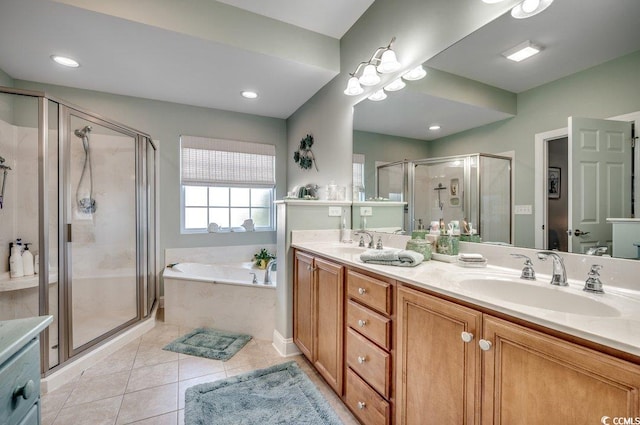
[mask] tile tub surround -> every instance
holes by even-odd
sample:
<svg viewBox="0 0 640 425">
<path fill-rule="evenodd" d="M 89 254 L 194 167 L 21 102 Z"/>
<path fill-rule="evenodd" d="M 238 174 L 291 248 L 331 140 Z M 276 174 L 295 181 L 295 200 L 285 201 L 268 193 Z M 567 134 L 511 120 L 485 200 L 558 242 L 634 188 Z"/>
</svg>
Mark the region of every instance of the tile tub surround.
<svg viewBox="0 0 640 425">
<path fill-rule="evenodd" d="M 200 383 L 211 382 L 294 359 L 310 378 L 346 425 L 359 424 L 311 365 L 301 356 L 285 359 L 280 357 L 269 340 L 252 340 L 233 358 L 226 362 L 195 357 L 161 350 L 163 345 L 193 329 L 160 323 L 151 330 L 72 379 L 69 383 L 43 396 L 42 401 L 42 425 L 93 425 L 98 423 L 121 424 L 135 423 L 144 424 L 184 424 L 184 397 L 186 388 Z"/>
<path fill-rule="evenodd" d="M 166 323 L 194 328 L 205 327 L 232 332 L 245 333 L 259 339 L 272 339 L 275 321 L 276 297 L 275 287 L 260 284 L 240 285 L 215 283 L 198 280 L 185 280 L 164 276 L 165 293 L 164 297 L 165 319 Z"/>
<path fill-rule="evenodd" d="M 253 255 L 262 248 L 266 248 L 269 252 L 276 253 L 276 248 L 275 244 L 267 245 L 245 245 L 217 247 L 181 248 L 167 248 L 165 251 L 165 263 L 168 264 L 184 262 L 189 262 L 206 264 L 232 262 L 237 263 L 252 261 Z"/>
<path fill-rule="evenodd" d="M 531 257 L 538 276 L 537 285 L 548 285 L 552 266 L 550 262 L 543 263 L 535 257 L 536 250 L 473 244 L 464 244 L 464 252 L 480 252 L 488 258 L 490 267 L 480 269 L 465 269 L 456 265 L 432 260 L 410 269 L 387 266 L 365 264 L 360 261 L 358 253 L 339 252 L 342 245 L 335 237 L 332 242 L 309 242 L 305 235 L 299 239 L 294 231 L 293 246 L 347 264 L 370 270 L 381 275 L 396 279 L 479 306 L 609 347 L 636 356 L 640 356 L 640 296 L 637 277 L 640 273 L 640 262 L 616 259 L 563 254 L 571 288 L 556 288 L 562 291 L 580 292 L 592 261 L 603 264 L 602 279 L 607 293 L 603 295 L 587 294 L 583 296 L 614 306 L 621 312 L 620 316 L 606 318 L 564 313 L 501 301 L 472 288 L 460 286 L 459 282 L 466 273 L 503 273 L 517 280 L 520 275 L 522 261 L 514 259 L 507 254 L 514 252 L 523 253 Z M 400 236 L 406 241 L 408 237 L 394 235 L 385 246 L 403 247 L 392 242 L 400 243 Z M 499 267 L 507 264 L 509 268 Z M 612 275 L 605 274 L 607 269 Z M 295 242 L 306 239 L 306 242 Z"/>
</svg>

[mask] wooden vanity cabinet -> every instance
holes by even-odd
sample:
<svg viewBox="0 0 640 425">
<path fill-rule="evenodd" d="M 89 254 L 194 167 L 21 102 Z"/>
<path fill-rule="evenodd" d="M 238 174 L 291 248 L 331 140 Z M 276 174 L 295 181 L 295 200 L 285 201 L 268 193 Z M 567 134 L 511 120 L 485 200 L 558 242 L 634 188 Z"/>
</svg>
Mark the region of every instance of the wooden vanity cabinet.
<svg viewBox="0 0 640 425">
<path fill-rule="evenodd" d="M 491 343 L 491 347 L 482 353 L 484 379 L 482 383 L 482 423 L 498 425 L 524 424 L 531 425 L 564 424 L 600 424 L 603 416 L 627 418 L 640 418 L 640 366 L 631 363 L 485 314 L 483 321 L 483 339 Z"/>
<path fill-rule="evenodd" d="M 480 353 L 476 343 L 465 343 L 461 338 L 462 332 L 467 332 L 475 340 L 476 336 L 481 330 L 482 314 L 478 311 L 455 304 L 413 289 L 401 286 L 397 290 L 397 318 L 396 322 L 397 336 L 396 365 L 396 424 L 426 425 L 431 424 L 464 424 L 469 425 L 479 423 L 480 405 Z"/>
<path fill-rule="evenodd" d="M 326 381 L 340 396 L 343 392 L 343 376 L 344 364 L 343 353 L 344 267 L 340 265 L 299 251 L 295 251 L 293 297 L 293 333 L 294 341 L 301 351 L 313 364 Z"/>
<path fill-rule="evenodd" d="M 386 278 L 370 276 L 355 270 L 347 270 L 346 343 L 346 380 L 345 403 L 359 420 L 366 425 L 387 425 L 391 424 L 393 378 L 392 329 L 394 281 Z"/>
<path fill-rule="evenodd" d="M 501 425 L 524 424 L 531 425 L 600 423 L 602 417 L 640 417 L 640 366 L 510 322 L 411 288 L 400 286 L 397 291 L 398 295 L 396 377 L 396 424 L 482 424 Z"/>
</svg>

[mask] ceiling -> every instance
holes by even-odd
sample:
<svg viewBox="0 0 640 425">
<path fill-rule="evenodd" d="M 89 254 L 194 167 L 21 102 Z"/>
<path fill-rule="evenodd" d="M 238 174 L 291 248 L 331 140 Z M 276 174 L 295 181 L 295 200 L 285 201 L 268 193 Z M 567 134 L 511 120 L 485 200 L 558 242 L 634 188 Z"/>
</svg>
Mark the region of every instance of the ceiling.
<svg viewBox="0 0 640 425">
<path fill-rule="evenodd" d="M 287 118 L 339 73 L 339 39 L 374 1 L 372 0 L 324 0 L 320 2 L 308 0 L 276 0 L 260 2 L 246 0 L 163 2 L 163 11 L 155 3 L 121 0 L 3 0 L 0 5 L 0 68 L 15 79 L 58 85 L 280 118 Z M 78 60 L 82 67 L 75 69 L 64 68 L 49 60 L 52 54 L 67 55 Z M 239 95 L 244 89 L 259 92 L 259 99 L 247 100 Z"/>
<path fill-rule="evenodd" d="M 524 20 L 513 19 L 508 12 L 426 62 L 426 67 L 447 72 L 515 93 L 520 93 L 627 54 L 640 50 L 640 0 L 599 1 L 595 0 L 556 0 L 549 8 L 538 15 Z M 510 117 L 508 113 L 485 107 L 457 102 L 417 90 L 419 85 L 408 83 L 408 87 L 399 92 L 390 93 L 387 100 L 380 102 L 363 101 L 355 107 L 354 129 L 426 140 L 431 140 Z M 519 63 L 506 60 L 501 53 L 527 40 L 545 47 L 541 53 Z M 441 125 L 439 132 L 430 132 L 426 129 L 432 122 Z"/>
</svg>

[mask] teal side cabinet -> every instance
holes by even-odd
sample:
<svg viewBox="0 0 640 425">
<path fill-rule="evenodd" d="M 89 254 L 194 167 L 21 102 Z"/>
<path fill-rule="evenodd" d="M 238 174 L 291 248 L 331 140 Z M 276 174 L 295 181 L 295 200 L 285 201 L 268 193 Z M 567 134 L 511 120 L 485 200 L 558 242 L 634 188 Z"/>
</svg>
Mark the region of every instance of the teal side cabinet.
<svg viewBox="0 0 640 425">
<path fill-rule="evenodd" d="M 51 316 L 38 317 L 0 322 L 0 424 L 15 425 L 40 425 L 40 354 L 39 333 L 53 321 Z"/>
</svg>

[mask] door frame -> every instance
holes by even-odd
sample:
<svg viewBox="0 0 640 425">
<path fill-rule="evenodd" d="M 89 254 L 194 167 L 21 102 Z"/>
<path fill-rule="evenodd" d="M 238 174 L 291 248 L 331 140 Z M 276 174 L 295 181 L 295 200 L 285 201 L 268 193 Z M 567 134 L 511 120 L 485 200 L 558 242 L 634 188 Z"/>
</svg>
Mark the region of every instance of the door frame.
<svg viewBox="0 0 640 425">
<path fill-rule="evenodd" d="M 546 186 L 548 162 L 547 155 L 548 141 L 564 137 L 568 137 L 568 127 L 560 128 L 535 134 L 534 139 L 534 234 L 534 247 L 537 249 L 544 249 L 547 245 L 547 227 L 548 227 Z M 636 178 L 634 189 L 634 210 L 636 217 L 640 216 L 640 146 L 636 145 L 634 154 L 635 156 L 635 166 L 634 175 Z M 603 119 L 612 120 L 635 122 L 635 140 L 638 140 L 638 134 L 640 131 L 640 111 L 637 111 Z M 566 183 L 571 187 L 570 174 Z M 569 152 L 569 162 L 571 162 L 571 152 Z M 541 163 L 541 167 L 536 165 Z"/>
</svg>

